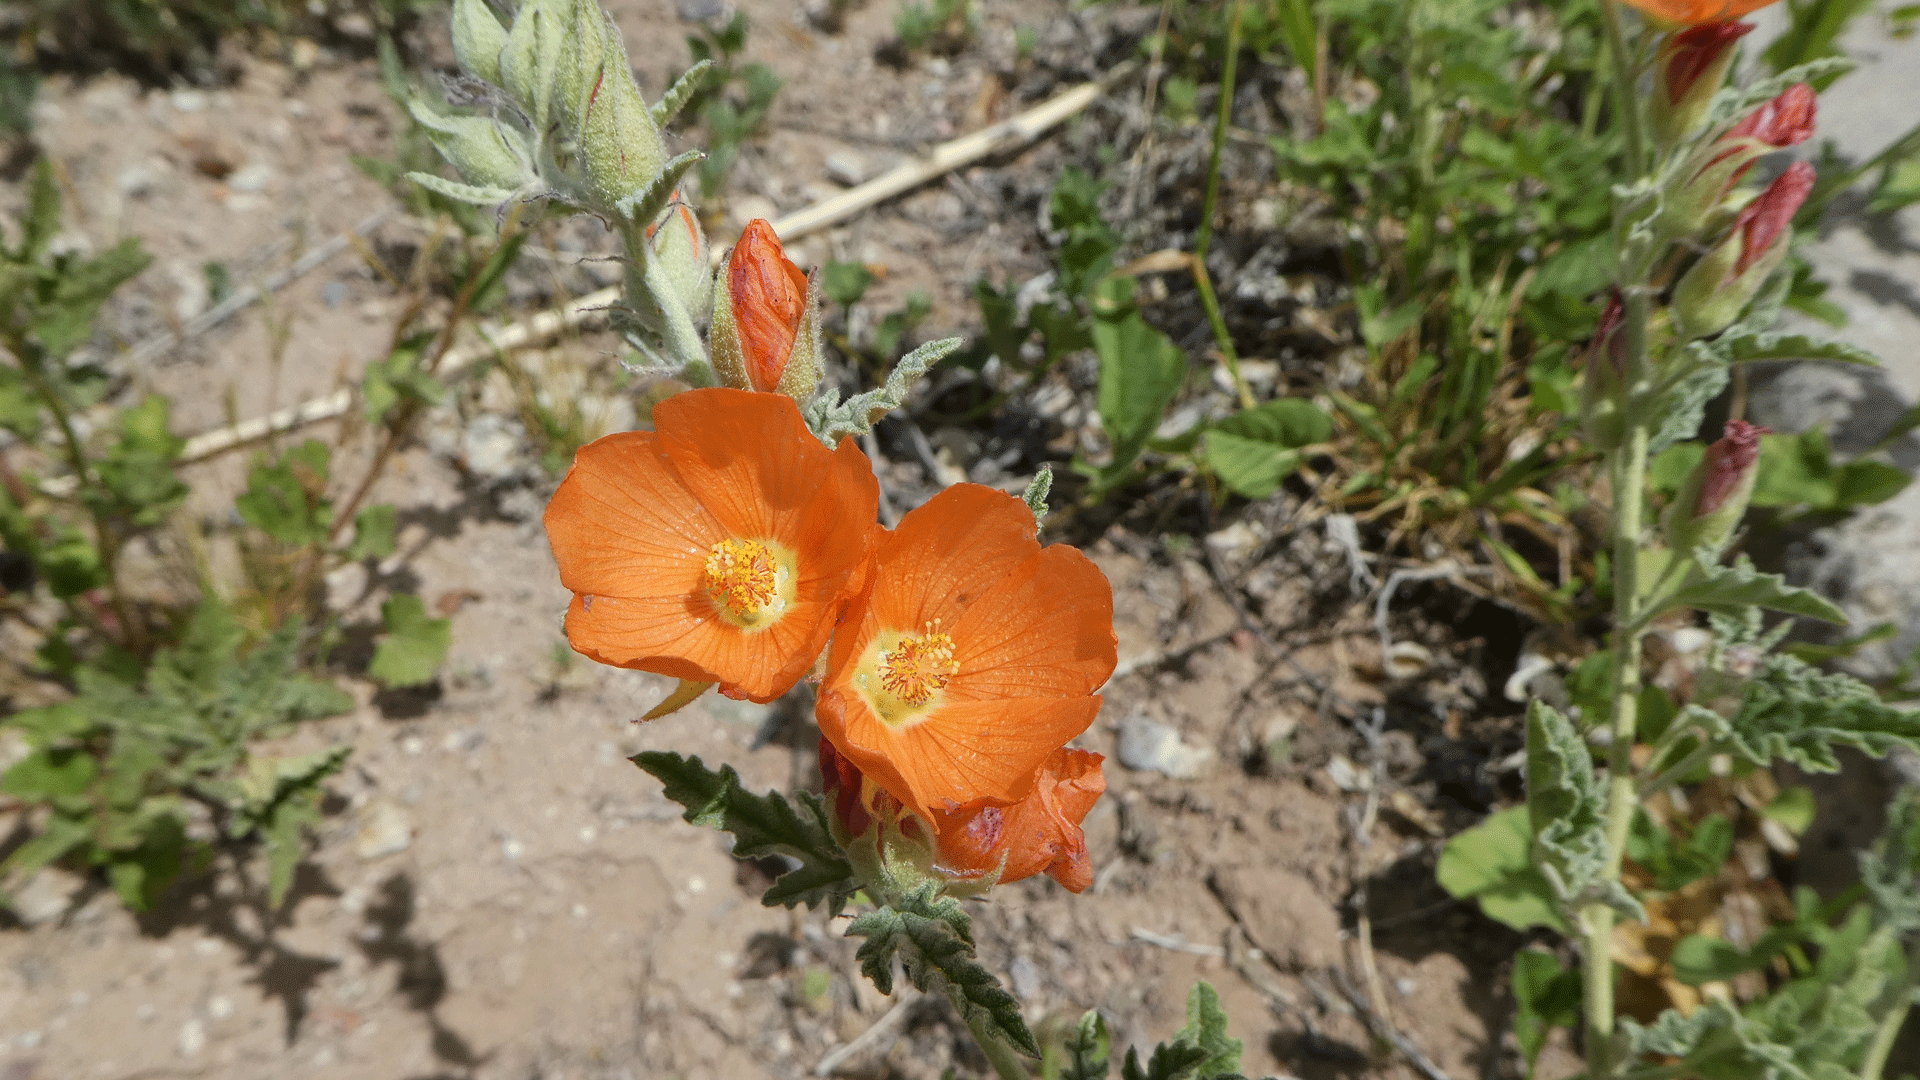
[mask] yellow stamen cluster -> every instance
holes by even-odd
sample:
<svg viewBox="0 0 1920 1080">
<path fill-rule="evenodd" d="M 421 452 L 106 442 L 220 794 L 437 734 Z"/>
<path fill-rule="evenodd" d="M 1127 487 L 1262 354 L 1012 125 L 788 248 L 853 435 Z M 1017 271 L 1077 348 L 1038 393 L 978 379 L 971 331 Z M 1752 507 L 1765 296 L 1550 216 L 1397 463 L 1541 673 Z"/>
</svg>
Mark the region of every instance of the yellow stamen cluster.
<svg viewBox="0 0 1920 1080">
<path fill-rule="evenodd" d="M 778 594 L 779 566 L 771 549 L 764 543 L 754 540 L 727 539 L 714 545 L 706 559 L 704 585 L 715 602 L 737 617 L 745 619 L 758 615 L 773 604 Z"/>
<path fill-rule="evenodd" d="M 939 619 L 926 624 L 923 635 L 906 637 L 879 656 L 881 687 L 907 705 L 917 707 L 926 703 L 935 692 L 943 688 L 957 669 L 952 638 L 938 630 Z"/>
</svg>

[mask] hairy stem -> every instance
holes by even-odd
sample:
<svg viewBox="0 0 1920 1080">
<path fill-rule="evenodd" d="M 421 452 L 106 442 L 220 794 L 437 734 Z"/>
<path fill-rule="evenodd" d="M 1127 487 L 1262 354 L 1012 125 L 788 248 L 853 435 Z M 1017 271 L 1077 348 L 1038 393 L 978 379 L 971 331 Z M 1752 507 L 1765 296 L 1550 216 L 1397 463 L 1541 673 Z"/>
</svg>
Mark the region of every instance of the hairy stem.
<svg viewBox="0 0 1920 1080">
<path fill-rule="evenodd" d="M 1920 980 L 1920 941 L 1915 941 L 1908 949 L 1905 979 L 1897 987 L 1869 1045 L 1858 1074 L 1859 1080 L 1879 1080 L 1892 1049 L 1910 1011 L 1914 996 L 1915 983 Z"/>
<path fill-rule="evenodd" d="M 1648 165 L 1647 147 L 1641 119 L 1634 54 L 1628 50 L 1622 26 L 1619 0 L 1600 0 L 1610 58 L 1614 69 L 1614 94 L 1620 122 L 1626 138 L 1629 176 L 1639 177 L 1646 174 Z"/>
<path fill-rule="evenodd" d="M 978 1012 L 969 1013 L 968 1027 L 976 1042 L 988 1060 L 999 1080 L 1030 1080 L 1030 1074 L 1020 1055 L 1010 1047 L 989 1027 Z"/>
</svg>

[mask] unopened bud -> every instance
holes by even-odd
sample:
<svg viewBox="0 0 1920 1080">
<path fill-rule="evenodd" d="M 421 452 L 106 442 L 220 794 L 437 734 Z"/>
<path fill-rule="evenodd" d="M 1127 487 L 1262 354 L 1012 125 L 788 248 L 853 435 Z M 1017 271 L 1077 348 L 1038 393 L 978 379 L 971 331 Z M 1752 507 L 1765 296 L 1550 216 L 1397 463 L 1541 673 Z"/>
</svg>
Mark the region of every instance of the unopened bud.
<svg viewBox="0 0 1920 1080">
<path fill-rule="evenodd" d="M 590 195 L 604 212 L 625 213 L 624 202 L 643 193 L 667 164 L 662 137 L 635 82 L 617 26 L 593 0 L 580 0 L 575 7 L 572 31 L 555 85 L 556 109 L 572 125 L 583 158 Z"/>
<path fill-rule="evenodd" d="M 689 317 L 696 322 L 704 318 L 712 298 L 714 275 L 709 266 L 707 240 L 697 217 L 688 205 L 675 199 L 670 205 L 662 218 L 648 227 L 647 234 L 652 257 L 660 262 L 670 285 L 685 307 Z"/>
<path fill-rule="evenodd" d="M 466 115 L 442 111 L 424 99 L 415 98 L 409 102 L 409 111 L 427 131 L 429 139 L 446 160 L 455 167 L 468 184 L 507 193 L 516 192 L 539 179 L 531 161 L 531 148 L 527 146 L 521 133 L 485 115 Z"/>
<path fill-rule="evenodd" d="M 1627 337 L 1624 331 L 1624 304 L 1618 288 L 1612 290 L 1598 321 L 1587 351 L 1582 387 L 1581 420 L 1583 432 L 1597 449 L 1609 450 L 1621 444 L 1625 434 L 1625 397 L 1630 375 Z"/>
<path fill-rule="evenodd" d="M 501 82 L 501 55 L 508 42 L 508 31 L 485 0 L 455 0 L 451 24 L 451 37 L 456 60 L 462 69 L 485 82 L 498 86 Z"/>
<path fill-rule="evenodd" d="M 820 321 L 821 300 L 818 285 L 786 258 L 769 222 L 759 219 L 750 222 L 717 279 L 709 351 L 723 385 L 764 392 L 782 392 L 804 403 L 819 383 L 822 352 Z"/>
<path fill-rule="evenodd" d="M 528 118 L 536 138 L 545 138 L 554 114 L 555 88 L 567 42 L 568 25 L 574 0 L 529 0 L 521 5 L 509 30 L 505 46 L 498 55 L 498 84 L 508 92 Z"/>
<path fill-rule="evenodd" d="M 1738 420 L 1728 421 L 1721 439 L 1709 445 L 1701 462 L 1686 480 L 1664 516 L 1663 524 L 1669 546 L 1678 553 L 1687 554 L 1702 546 L 1718 553 L 1736 528 L 1747 507 L 1753 491 L 1761 447 L 1761 436 L 1770 430 Z"/>
<path fill-rule="evenodd" d="M 1745 22 L 1717 22 L 1696 26 L 1669 34 L 1661 42 L 1655 64 L 1656 81 L 1651 113 L 1654 129 L 1661 142 L 1671 148 L 1698 129 L 1733 60 L 1733 43 L 1756 27 Z"/>
<path fill-rule="evenodd" d="M 1082 892 L 1093 883 L 1093 869 L 1080 825 L 1106 788 L 1101 754 L 1065 748 L 1055 751 L 1039 769 L 1030 793 L 1016 804 L 934 812 L 938 831 L 936 873 L 951 880 L 1010 882 L 1045 873 L 1071 891 Z"/>
<path fill-rule="evenodd" d="M 1796 162 L 1737 214 L 1726 237 L 1691 268 L 1675 288 L 1672 304 L 1675 327 L 1683 339 L 1714 336 L 1733 322 L 1787 254 L 1791 220 L 1810 193 L 1815 181 L 1815 169 L 1807 162 Z"/>
<path fill-rule="evenodd" d="M 1629 5 L 1638 9 L 1657 24 L 1669 26 L 1694 26 L 1739 18 L 1774 3 L 1776 0 L 1625 0 Z"/>
<path fill-rule="evenodd" d="M 1671 238 L 1689 235 L 1700 228 L 1724 203 L 1732 189 L 1761 156 L 1804 142 L 1815 131 L 1816 97 L 1810 85 L 1799 82 L 1754 111 L 1719 138 L 1697 150 L 1680 175 L 1688 178 L 1668 193 L 1660 227 Z"/>
</svg>

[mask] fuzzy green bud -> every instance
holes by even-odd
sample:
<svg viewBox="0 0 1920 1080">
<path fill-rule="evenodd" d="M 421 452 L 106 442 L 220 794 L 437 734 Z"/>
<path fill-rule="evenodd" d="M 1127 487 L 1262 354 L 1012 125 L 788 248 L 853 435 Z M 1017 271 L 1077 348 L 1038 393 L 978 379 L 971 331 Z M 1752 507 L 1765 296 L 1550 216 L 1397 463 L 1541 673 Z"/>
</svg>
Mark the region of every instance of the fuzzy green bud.
<svg viewBox="0 0 1920 1080">
<path fill-rule="evenodd" d="M 652 259 L 658 260 L 670 285 L 682 303 L 689 318 L 696 322 L 704 319 L 712 299 L 714 275 L 709 265 L 708 244 L 698 219 L 689 206 L 677 200 L 670 204 L 661 220 L 648 227 L 647 234 Z"/>
<path fill-rule="evenodd" d="M 409 111 L 426 130 L 435 147 L 470 185 L 512 193 L 539 181 L 530 161 L 530 149 L 524 144 L 522 135 L 487 116 L 444 112 L 423 99 L 416 98 L 409 102 Z"/>
<path fill-rule="evenodd" d="M 1622 297 L 1616 288 L 1611 295 L 1599 319 L 1587 353 L 1583 376 L 1581 402 L 1581 421 L 1583 433 L 1598 450 L 1611 450 L 1622 444 L 1625 436 L 1625 400 L 1629 375 L 1626 337 L 1623 326 L 1625 313 Z"/>
<path fill-rule="evenodd" d="M 564 108 L 584 162 L 588 194 L 605 210 L 624 215 L 631 209 L 624 204 L 643 193 L 667 164 L 662 136 L 634 80 L 618 29 L 593 0 L 586 0 L 575 7 L 560 77 L 556 82 L 556 108 Z"/>
<path fill-rule="evenodd" d="M 451 24 L 451 34 L 454 52 L 459 66 L 468 73 L 497 87 L 501 82 L 501 55 L 508 42 L 508 31 L 485 0 L 455 0 Z"/>
<path fill-rule="evenodd" d="M 573 0 L 529 0 L 519 8 L 498 61 L 499 85 L 511 95 L 531 122 L 536 138 L 543 138 L 554 115 L 554 97 L 563 54 L 567 45 L 567 34 Z"/>
</svg>

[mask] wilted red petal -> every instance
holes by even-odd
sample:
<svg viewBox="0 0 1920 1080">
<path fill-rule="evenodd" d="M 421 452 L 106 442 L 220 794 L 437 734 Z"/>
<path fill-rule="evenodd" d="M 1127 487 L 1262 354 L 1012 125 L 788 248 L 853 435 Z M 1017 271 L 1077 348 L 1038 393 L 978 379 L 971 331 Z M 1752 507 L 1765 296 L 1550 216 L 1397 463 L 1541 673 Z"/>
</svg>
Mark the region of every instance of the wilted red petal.
<svg viewBox="0 0 1920 1080">
<path fill-rule="evenodd" d="M 1716 22 L 1692 27 L 1671 36 L 1661 45 L 1661 56 L 1665 64 L 1665 84 L 1670 104 L 1678 104 L 1701 76 L 1741 37 L 1755 29 L 1754 24 L 1739 22 Z"/>
<path fill-rule="evenodd" d="M 777 390 L 796 341 L 805 308 L 808 286 L 807 276 L 787 258 L 771 225 L 761 218 L 750 222 L 729 258 L 727 273 L 733 316 L 752 388 L 765 393 Z"/>
<path fill-rule="evenodd" d="M 1044 872 L 1072 891 L 1081 892 L 1092 883 L 1093 875 L 1080 825 L 1105 788 L 1101 754 L 1063 748 L 1052 754 L 1040 768 L 1030 794 L 1010 807 L 985 806 L 952 812 L 937 812 L 939 869 L 955 876 L 978 877 L 1000 870 L 1000 883 L 1016 881 Z"/>
<path fill-rule="evenodd" d="M 1741 251 L 1734 269 L 1735 276 L 1743 273 L 1770 248 L 1786 229 L 1814 186 L 1816 175 L 1813 165 L 1803 161 L 1794 163 L 1736 216 L 1731 230 L 1741 236 Z"/>
</svg>

